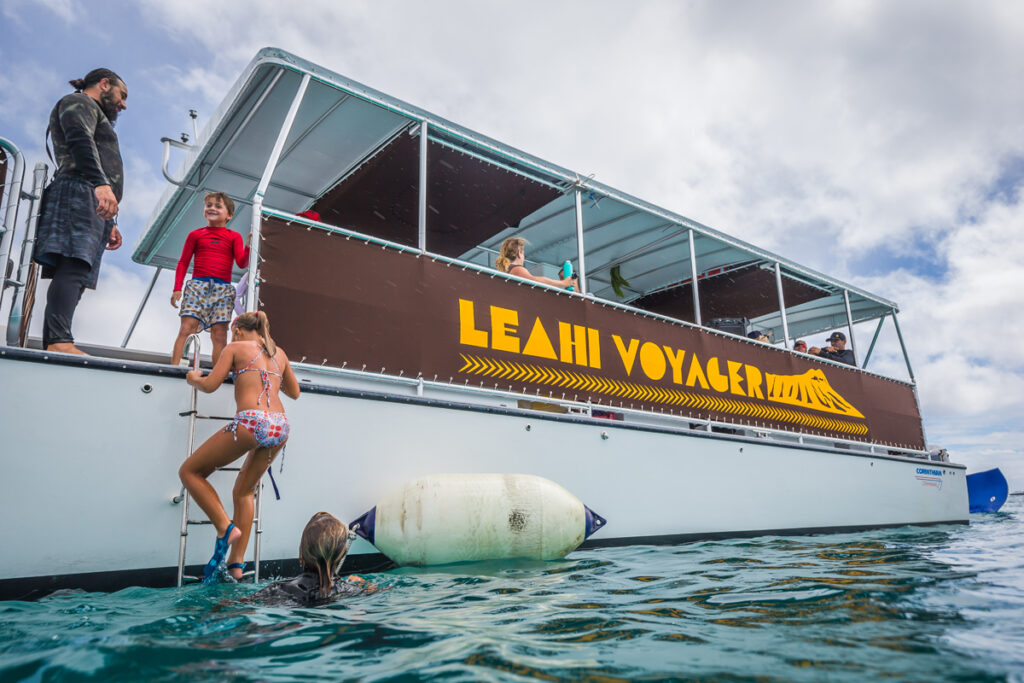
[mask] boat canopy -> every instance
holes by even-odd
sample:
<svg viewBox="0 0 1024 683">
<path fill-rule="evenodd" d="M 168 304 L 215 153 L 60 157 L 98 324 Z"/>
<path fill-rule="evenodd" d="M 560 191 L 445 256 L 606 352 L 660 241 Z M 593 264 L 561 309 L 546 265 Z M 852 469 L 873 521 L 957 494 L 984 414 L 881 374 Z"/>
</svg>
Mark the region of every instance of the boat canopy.
<svg viewBox="0 0 1024 683">
<path fill-rule="evenodd" d="M 565 260 L 574 263 L 587 294 L 695 324 L 719 326 L 714 319 L 747 319 L 750 329 L 771 330 L 777 343 L 870 320 L 896 314 L 896 304 L 679 215 L 481 135 L 283 51 L 268 47 L 256 55 L 192 145 L 164 138 L 164 173 L 172 184 L 161 198 L 134 251 L 135 262 L 174 269 L 187 233 L 204 223 L 201 200 L 206 191 L 225 191 L 238 203 L 231 227 L 245 234 L 252 223 L 253 205 L 293 214 L 314 209 L 324 223 L 490 268 L 505 237 L 520 236 L 528 241 L 529 268 L 553 277 Z M 183 148 L 185 156 L 176 178 L 168 169 L 170 149 Z"/>
</svg>

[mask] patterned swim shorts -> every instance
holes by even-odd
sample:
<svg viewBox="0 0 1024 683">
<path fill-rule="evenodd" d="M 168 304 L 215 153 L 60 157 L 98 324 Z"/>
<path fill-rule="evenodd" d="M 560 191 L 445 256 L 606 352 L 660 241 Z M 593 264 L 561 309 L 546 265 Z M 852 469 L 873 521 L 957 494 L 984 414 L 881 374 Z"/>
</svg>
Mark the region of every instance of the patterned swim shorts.
<svg viewBox="0 0 1024 683">
<path fill-rule="evenodd" d="M 216 280 L 209 280 L 192 278 L 185 284 L 179 313 L 181 317 L 190 316 L 198 319 L 205 329 L 220 323 L 227 323 L 231 321 L 235 298 L 235 289 L 233 285 Z"/>
</svg>

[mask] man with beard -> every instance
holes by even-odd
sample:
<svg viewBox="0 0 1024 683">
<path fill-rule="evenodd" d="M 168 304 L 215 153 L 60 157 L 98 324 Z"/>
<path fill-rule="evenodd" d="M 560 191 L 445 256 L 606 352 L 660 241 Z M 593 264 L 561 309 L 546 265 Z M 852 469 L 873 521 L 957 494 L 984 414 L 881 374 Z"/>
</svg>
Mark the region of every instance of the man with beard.
<svg viewBox="0 0 1024 683">
<path fill-rule="evenodd" d="M 76 91 L 62 98 L 51 111 L 47 133 L 52 140 L 57 171 L 43 195 L 33 259 L 43 266 L 42 277 L 51 279 L 44 318 L 43 348 L 49 351 L 81 354 L 71 333 L 73 315 L 85 288 L 95 289 L 104 249 L 113 250 L 121 246 L 122 238 L 114 222 L 123 190 L 123 165 L 113 125 L 120 111 L 126 109 L 127 89 L 122 79 L 110 69 L 91 70 L 84 78 L 69 81 Z"/>
</svg>

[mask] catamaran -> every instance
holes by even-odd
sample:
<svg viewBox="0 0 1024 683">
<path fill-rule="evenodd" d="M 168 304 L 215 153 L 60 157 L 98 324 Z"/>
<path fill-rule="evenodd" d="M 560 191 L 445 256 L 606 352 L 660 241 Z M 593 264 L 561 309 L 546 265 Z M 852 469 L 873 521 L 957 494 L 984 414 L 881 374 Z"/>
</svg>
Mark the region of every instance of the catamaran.
<svg viewBox="0 0 1024 683">
<path fill-rule="evenodd" d="M 174 267 L 188 231 L 203 224 L 203 193 L 225 190 L 240 207 L 228 227 L 254 237 L 244 305 L 268 312 L 274 338 L 288 351 L 304 393 L 287 407 L 293 431 L 281 471 L 275 466 L 280 501 L 261 491 L 255 535 L 256 576 L 290 571 L 303 523 L 319 509 L 353 520 L 405 481 L 438 474 L 517 473 L 545 477 L 572 492 L 609 521 L 585 546 L 666 543 L 739 536 L 839 532 L 897 526 L 969 522 L 966 468 L 927 448 L 914 377 L 897 319 L 898 304 L 479 134 L 276 48 L 259 51 L 192 144 L 163 138 L 165 190 L 133 251 L 134 260 L 159 272 Z M 130 585 L 170 586 L 196 574 L 209 555 L 213 530 L 198 524 L 178 481 L 177 468 L 186 455 L 234 412 L 230 390 L 197 397 L 167 355 L 133 349 L 130 341 L 143 301 L 119 348 L 87 347 L 90 357 L 48 353 L 27 335 L 36 278 L 30 254 L 46 166 L 37 165 L 30 188 L 17 146 L 3 139 L 6 210 L 0 258 L 12 261 L 6 346 L 0 347 L 0 413 L 4 426 L 0 598 L 27 598 L 65 587 L 108 590 Z M 497 271 L 496 251 L 507 237 L 526 238 L 531 272 L 554 276 L 567 260 L 579 276 L 572 292 Z M 793 339 L 843 329 L 857 355 L 855 367 L 791 351 Z M 910 380 L 894 379 L 868 369 L 884 324 L 894 326 Z M 382 563 L 378 550 L 360 538 L 348 558 L 353 572 Z M 14 259 L 18 206 L 28 207 L 19 259 Z M 211 479 L 226 501 L 234 475 L 216 472 Z M 874 324 L 871 340 L 855 338 L 855 325 Z M 747 338 L 752 329 L 770 332 L 775 344 Z"/>
</svg>

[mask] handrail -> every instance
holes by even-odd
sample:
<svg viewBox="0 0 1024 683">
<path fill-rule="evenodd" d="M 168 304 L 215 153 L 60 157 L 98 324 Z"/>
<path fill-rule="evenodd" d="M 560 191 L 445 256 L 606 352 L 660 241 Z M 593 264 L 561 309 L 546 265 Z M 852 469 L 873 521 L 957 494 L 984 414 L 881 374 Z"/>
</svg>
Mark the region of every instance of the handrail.
<svg viewBox="0 0 1024 683">
<path fill-rule="evenodd" d="M 195 421 L 197 413 L 197 388 L 192 385 L 191 392 L 189 419 L 189 428 L 188 449 L 186 457 L 191 456 L 194 449 L 194 433 Z M 201 340 L 199 333 L 193 333 L 187 337 L 184 347 L 184 354 L 187 356 L 191 345 L 194 351 L 194 356 L 192 362 L 192 370 L 199 370 L 199 364 Z M 179 504 L 184 498 L 186 487 L 182 486 L 180 494 L 172 499 L 172 503 Z"/>
<path fill-rule="evenodd" d="M 181 588 L 183 582 L 183 571 L 186 547 L 185 541 L 188 531 L 188 504 L 182 506 L 177 578 L 176 585 Z M 195 386 L 191 386 L 191 392 L 188 433 L 188 444 L 186 458 L 190 456 L 194 449 L 195 425 L 197 413 L 197 395 L 198 391 Z M 191 344 L 194 354 L 192 364 L 193 370 L 199 370 L 200 349 L 201 343 L 199 334 L 191 334 L 186 338 L 184 352 L 187 356 Z M 172 503 L 179 504 L 185 500 L 187 493 L 183 484 L 179 494 L 172 499 Z"/>
<path fill-rule="evenodd" d="M 501 399 L 547 401 L 569 408 L 583 409 L 589 415 L 592 410 L 605 410 L 635 417 L 638 421 L 628 423 L 634 426 L 656 426 L 660 423 L 680 423 L 687 427 L 672 427 L 683 433 L 692 432 L 691 424 L 700 424 L 709 433 L 715 428 L 751 431 L 791 443 L 795 441 L 802 446 L 817 448 L 828 448 L 841 452 L 860 451 L 875 455 L 884 455 L 875 449 L 899 451 L 904 458 L 927 458 L 930 451 L 871 441 L 859 441 L 830 436 L 783 430 L 765 426 L 718 421 L 707 417 L 695 417 L 656 412 L 550 396 L 532 394 L 482 386 L 474 386 L 467 383 L 446 382 L 437 378 L 429 379 L 423 376 L 404 376 L 353 368 L 306 363 L 304 359 L 292 363 L 293 368 L 315 374 L 335 375 L 378 382 L 384 382 L 416 388 L 418 397 L 422 395 L 423 388 Z"/>
<path fill-rule="evenodd" d="M 169 162 L 171 146 L 188 151 L 195 149 L 194 145 L 188 145 L 170 138 L 162 137 L 160 141 L 163 142 L 161 170 L 165 179 L 177 186 L 182 187 L 186 187 L 184 179 L 178 180 L 174 179 L 170 174 L 167 167 Z"/>
<path fill-rule="evenodd" d="M 22 243 L 16 280 L 10 283 L 15 289 L 7 327 L 7 346 L 24 346 L 27 336 L 29 323 L 34 302 L 35 286 L 38 275 L 36 264 L 32 261 L 38 221 L 41 209 L 42 192 L 47 182 L 48 166 L 43 163 L 36 163 L 33 173 L 33 185 L 29 208 L 29 214 Z M 21 289 L 20 296 L 17 289 Z"/>
<path fill-rule="evenodd" d="M 17 220 L 18 211 L 22 197 L 22 186 L 24 177 L 25 165 L 24 157 L 19 148 L 13 142 L 0 136 L 0 147 L 9 152 L 13 156 L 14 162 L 13 171 L 7 175 L 12 181 L 4 184 L 8 191 L 8 198 L 4 220 L 0 227 L 0 310 L 2 310 L 3 294 L 7 286 L 7 268 Z"/>
</svg>

